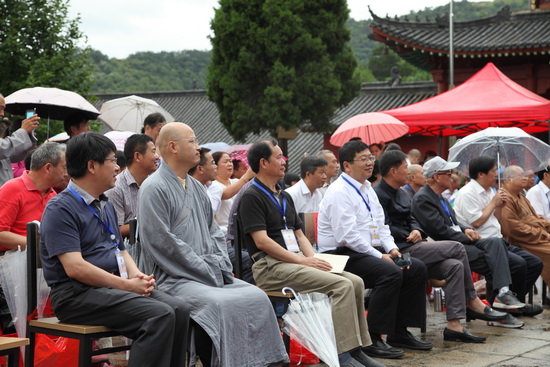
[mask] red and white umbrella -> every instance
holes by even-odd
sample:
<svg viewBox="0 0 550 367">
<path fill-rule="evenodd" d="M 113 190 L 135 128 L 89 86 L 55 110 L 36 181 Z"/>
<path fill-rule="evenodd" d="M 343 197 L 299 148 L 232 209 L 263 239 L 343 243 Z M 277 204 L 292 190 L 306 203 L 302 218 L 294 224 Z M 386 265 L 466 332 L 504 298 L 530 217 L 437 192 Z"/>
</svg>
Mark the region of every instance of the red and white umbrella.
<svg viewBox="0 0 550 367">
<path fill-rule="evenodd" d="M 398 138 L 406 134 L 409 130 L 408 126 L 394 117 L 381 112 L 372 112 L 357 115 L 344 122 L 333 134 L 330 139 L 331 144 L 338 147 L 342 146 L 352 138 L 359 137 L 362 141 L 368 145 L 382 141 L 387 142 Z"/>
<path fill-rule="evenodd" d="M 137 133 L 130 131 L 113 131 L 115 130 L 105 133 L 104 135 L 110 139 L 115 145 L 118 151 L 124 151 L 124 146 L 128 138 Z"/>
</svg>

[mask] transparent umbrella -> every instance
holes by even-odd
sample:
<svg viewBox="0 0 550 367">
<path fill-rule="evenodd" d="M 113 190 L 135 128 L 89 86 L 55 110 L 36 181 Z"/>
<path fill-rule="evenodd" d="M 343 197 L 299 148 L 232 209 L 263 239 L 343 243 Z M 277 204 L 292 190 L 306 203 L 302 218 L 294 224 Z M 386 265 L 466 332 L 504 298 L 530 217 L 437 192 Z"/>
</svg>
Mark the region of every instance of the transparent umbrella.
<svg viewBox="0 0 550 367">
<path fill-rule="evenodd" d="M 550 146 L 538 139 L 530 135 L 521 129 L 516 127 L 508 128 L 491 127 L 475 133 L 457 141 L 455 145 L 449 149 L 449 161 L 460 162 L 460 164 L 456 169 L 467 174 L 470 159 L 484 155 L 496 158 L 499 173 L 505 167 L 512 165 L 517 165 L 526 170 L 538 171 L 550 160 Z"/>
<path fill-rule="evenodd" d="M 284 322 L 283 331 L 304 346 L 330 367 L 338 367 L 339 365 L 332 315 L 331 301 L 326 294 L 318 293 L 296 294 L 293 289 L 286 287 L 281 290 L 284 295 L 288 291 L 292 292 L 295 298 L 291 301 L 287 311 L 283 317 Z"/>
</svg>

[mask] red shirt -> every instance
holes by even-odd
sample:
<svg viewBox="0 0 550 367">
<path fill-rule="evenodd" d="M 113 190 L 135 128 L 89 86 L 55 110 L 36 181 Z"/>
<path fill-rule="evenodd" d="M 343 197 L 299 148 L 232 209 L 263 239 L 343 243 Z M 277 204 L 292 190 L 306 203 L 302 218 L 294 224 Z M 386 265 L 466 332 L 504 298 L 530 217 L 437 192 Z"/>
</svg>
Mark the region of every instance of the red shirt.
<svg viewBox="0 0 550 367">
<path fill-rule="evenodd" d="M 10 180 L 0 187 L 0 231 L 7 231 L 21 235 L 26 237 L 26 223 L 36 220 L 41 220 L 42 214 L 48 201 L 56 194 L 54 190 L 50 188 L 44 195 L 36 186 L 26 171 L 19 177 Z M 9 249 L 0 246 L 0 251 L 4 251 Z"/>
</svg>

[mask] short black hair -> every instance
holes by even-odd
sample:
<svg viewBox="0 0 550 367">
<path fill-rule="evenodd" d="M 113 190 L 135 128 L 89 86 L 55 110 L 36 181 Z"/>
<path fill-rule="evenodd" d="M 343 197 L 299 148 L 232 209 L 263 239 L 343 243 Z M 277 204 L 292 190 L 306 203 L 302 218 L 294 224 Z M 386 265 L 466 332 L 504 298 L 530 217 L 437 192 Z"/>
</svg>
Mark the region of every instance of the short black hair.
<svg viewBox="0 0 550 367">
<path fill-rule="evenodd" d="M 147 150 L 147 145 L 149 142 L 153 142 L 153 140 L 150 136 L 143 134 L 134 134 L 129 137 L 126 141 L 124 147 L 124 154 L 126 165 L 130 166 L 133 162 L 135 151 L 141 154 L 145 154 Z"/>
<path fill-rule="evenodd" d="M 386 177 L 392 168 L 400 167 L 404 160 L 405 162 L 407 157 L 405 153 L 399 150 L 390 150 L 383 153 L 379 160 L 380 172 L 382 177 Z"/>
<path fill-rule="evenodd" d="M 127 166 L 127 163 L 124 152 L 122 151 L 117 150 L 115 156 L 117 160 L 117 164 L 120 168 L 120 171 L 124 170 Z"/>
<path fill-rule="evenodd" d="M 318 167 L 323 167 L 328 165 L 327 160 L 321 157 L 313 155 L 308 155 L 303 158 L 300 164 L 301 176 L 303 180 L 306 176 L 307 172 L 314 174 Z"/>
<path fill-rule="evenodd" d="M 401 151 L 401 147 L 396 143 L 390 143 L 383 148 L 383 152 L 394 151 Z"/>
<path fill-rule="evenodd" d="M 260 161 L 263 157 L 263 159 L 269 160 L 273 152 L 272 147 L 277 146 L 277 142 L 274 139 L 270 140 L 265 140 L 259 141 L 253 144 L 249 150 L 247 156 L 249 165 L 253 172 L 258 173 L 259 171 Z"/>
<path fill-rule="evenodd" d="M 226 155 L 230 156 L 229 153 L 221 151 L 217 151 L 212 154 L 213 159 L 215 162 L 217 166 L 219 161 L 223 155 Z"/>
<path fill-rule="evenodd" d="M 469 165 L 469 175 L 473 180 L 477 179 L 478 175 L 481 173 L 487 174 L 496 164 L 496 159 L 492 157 L 488 156 L 481 156 L 471 159 Z"/>
<path fill-rule="evenodd" d="M 199 164 L 198 164 L 190 169 L 188 172 L 188 174 L 192 176 L 195 173 L 198 166 L 203 166 L 207 163 L 206 160 L 206 156 L 204 156 L 212 150 L 210 149 L 205 147 L 201 147 L 200 152 L 200 159 Z"/>
<path fill-rule="evenodd" d="M 379 150 L 382 150 L 382 146 L 381 145 L 377 143 L 372 143 L 374 144 L 370 144 L 369 148 L 370 150 L 370 147 L 376 146 Z"/>
<path fill-rule="evenodd" d="M 284 182 L 287 187 L 291 187 L 292 186 L 292 182 L 297 182 L 301 179 L 300 178 L 297 174 L 290 172 L 289 172 L 285 174 L 284 178 Z"/>
<path fill-rule="evenodd" d="M 90 161 L 95 161 L 101 164 L 103 164 L 108 155 L 117 151 L 115 144 L 108 138 L 96 132 L 87 132 L 78 135 L 70 139 L 67 144 L 66 154 L 67 168 L 68 174 L 73 178 L 80 178 L 86 175 L 89 160 Z"/>
<path fill-rule="evenodd" d="M 550 165 L 546 165 L 543 169 L 537 172 L 537 177 L 538 175 L 539 180 L 543 180 L 544 179 L 544 175 L 545 173 L 549 173 L 550 175 Z"/>
<path fill-rule="evenodd" d="M 145 133 L 145 127 L 147 126 L 151 126 L 149 127 L 154 128 L 157 124 L 161 123 L 165 123 L 166 121 L 165 117 L 160 113 L 156 112 L 158 113 L 153 113 L 148 115 L 145 119 L 143 128 L 141 129 L 141 133 Z"/>
<path fill-rule="evenodd" d="M 71 127 L 73 126 L 77 126 L 84 122 L 89 121 L 89 118 L 85 113 L 81 112 L 75 112 L 66 117 L 64 121 L 64 129 L 69 136 L 71 135 Z"/>
<path fill-rule="evenodd" d="M 338 153 L 340 166 L 342 171 L 344 171 L 344 162 L 353 162 L 357 153 L 361 152 L 367 149 L 370 149 L 368 145 L 361 141 L 349 141 L 340 148 Z"/>
</svg>

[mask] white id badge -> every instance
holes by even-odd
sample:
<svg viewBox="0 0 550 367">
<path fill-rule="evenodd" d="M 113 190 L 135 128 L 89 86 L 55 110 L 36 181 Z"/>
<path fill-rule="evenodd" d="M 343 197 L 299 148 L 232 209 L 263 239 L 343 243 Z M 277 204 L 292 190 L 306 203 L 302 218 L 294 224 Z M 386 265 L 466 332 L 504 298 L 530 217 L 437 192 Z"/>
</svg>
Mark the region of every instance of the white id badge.
<svg viewBox="0 0 550 367">
<path fill-rule="evenodd" d="M 300 250 L 293 230 L 289 229 L 282 229 L 281 231 L 287 250 L 293 252 L 299 252 Z"/>
<path fill-rule="evenodd" d="M 452 229 L 458 232 L 462 232 L 462 231 L 459 225 L 455 225 L 451 226 L 451 228 Z"/>
<path fill-rule="evenodd" d="M 380 246 L 381 244 L 380 237 L 379 233 L 378 226 L 372 225 L 370 227 L 369 225 L 369 230 L 371 238 L 371 245 L 374 246 Z"/>
<path fill-rule="evenodd" d="M 116 249 L 115 252 L 118 267 L 121 278 L 123 278 L 128 279 L 128 275 L 126 266 L 123 254 L 120 250 Z"/>
</svg>

